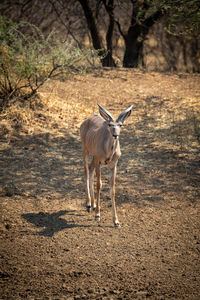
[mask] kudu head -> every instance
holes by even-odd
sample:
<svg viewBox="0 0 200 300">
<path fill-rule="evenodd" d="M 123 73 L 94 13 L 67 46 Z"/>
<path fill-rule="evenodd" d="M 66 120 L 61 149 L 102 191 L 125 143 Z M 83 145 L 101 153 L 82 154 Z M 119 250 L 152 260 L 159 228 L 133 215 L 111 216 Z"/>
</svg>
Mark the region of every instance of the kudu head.
<svg viewBox="0 0 200 300">
<path fill-rule="evenodd" d="M 108 128 L 111 134 L 114 139 L 118 139 L 120 132 L 122 126 L 126 119 L 130 116 L 132 109 L 133 105 L 132 105 L 127 109 L 122 112 L 117 118 L 118 119 L 114 120 L 111 114 L 105 109 L 102 106 L 98 104 L 99 108 L 99 112 L 102 117 L 104 118 L 107 123 Z"/>
</svg>

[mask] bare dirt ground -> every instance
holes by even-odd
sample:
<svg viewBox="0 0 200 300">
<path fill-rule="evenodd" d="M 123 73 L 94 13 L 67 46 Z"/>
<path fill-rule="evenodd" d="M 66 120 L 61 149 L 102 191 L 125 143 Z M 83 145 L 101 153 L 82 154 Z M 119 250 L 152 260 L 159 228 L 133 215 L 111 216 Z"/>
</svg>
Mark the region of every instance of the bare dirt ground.
<svg viewBox="0 0 200 300">
<path fill-rule="evenodd" d="M 130 70 L 101 70 L 91 74 L 77 75 L 64 82 L 50 81 L 40 92 L 40 100 L 31 104 L 31 108 L 17 106 L 7 111 L 7 115 L 1 123 L 1 138 L 0 245 L 0 299 L 199 299 L 200 295 L 200 155 L 199 147 L 200 135 L 200 76 L 187 74 L 170 74 L 148 73 Z M 107 169 L 103 169 L 102 209 L 100 223 L 95 222 L 93 213 L 87 214 L 85 207 L 85 195 L 80 141 L 78 129 L 82 121 L 93 112 L 97 112 L 97 101 L 116 115 L 133 103 L 133 112 L 123 129 L 120 137 L 122 156 L 119 161 L 116 191 L 116 200 L 121 229 L 113 228 Z"/>
</svg>

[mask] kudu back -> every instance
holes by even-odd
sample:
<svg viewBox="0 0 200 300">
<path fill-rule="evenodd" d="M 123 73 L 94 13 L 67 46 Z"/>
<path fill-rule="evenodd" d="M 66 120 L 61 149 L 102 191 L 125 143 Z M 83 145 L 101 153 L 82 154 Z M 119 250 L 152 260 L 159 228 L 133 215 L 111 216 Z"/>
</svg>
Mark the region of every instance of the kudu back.
<svg viewBox="0 0 200 300">
<path fill-rule="evenodd" d="M 95 210 L 95 219 L 100 222 L 100 201 L 101 179 L 101 165 L 107 165 L 110 169 L 110 182 L 111 186 L 110 191 L 112 201 L 113 217 L 114 227 L 120 227 L 117 215 L 115 201 L 115 180 L 116 176 L 117 164 L 118 160 L 121 155 L 119 139 L 121 128 L 126 119 L 130 116 L 132 110 L 132 106 L 125 110 L 120 114 L 115 121 L 112 116 L 108 111 L 98 104 L 100 116 L 95 114 L 91 116 L 82 123 L 80 129 L 80 133 L 82 144 L 83 155 L 84 165 L 84 173 L 86 185 L 86 189 L 87 197 L 86 206 L 89 213 L 91 209 Z M 97 189 L 96 200 L 95 202 L 94 189 L 94 173 L 96 170 L 97 182 Z M 89 155 L 92 157 L 90 164 L 89 162 Z"/>
</svg>

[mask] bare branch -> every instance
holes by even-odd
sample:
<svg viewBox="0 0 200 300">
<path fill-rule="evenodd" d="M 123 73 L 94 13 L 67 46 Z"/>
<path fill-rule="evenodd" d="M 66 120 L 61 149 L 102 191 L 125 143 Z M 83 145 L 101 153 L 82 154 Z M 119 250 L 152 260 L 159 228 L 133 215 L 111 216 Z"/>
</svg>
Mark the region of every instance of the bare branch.
<svg viewBox="0 0 200 300">
<path fill-rule="evenodd" d="M 72 31 L 71 31 L 70 27 L 66 25 L 66 24 L 61 16 L 61 15 L 58 11 L 52 0 L 49 0 L 49 1 L 53 8 L 56 14 L 60 20 L 61 22 L 67 30 L 68 32 L 72 37 L 77 44 L 79 48 L 83 53 L 83 48 L 81 44 L 76 38 Z M 86 58 L 88 62 L 91 66 L 93 66 L 92 62 L 87 58 L 89 57 Z"/>
<path fill-rule="evenodd" d="M 66 24 L 61 16 L 61 15 L 58 11 L 53 1 L 51 0 L 49 0 L 49 1 L 53 8 L 57 16 L 63 25 L 67 30 L 67 31 L 72 37 L 77 44 L 80 49 L 82 49 L 82 45 L 80 43 L 76 38 L 72 31 L 71 30 L 69 26 L 66 25 L 68 24 Z"/>
<path fill-rule="evenodd" d="M 146 19 L 144 21 L 142 24 L 145 26 L 149 28 L 154 25 L 157 21 L 163 17 L 163 12 L 161 10 L 157 10 L 156 12 Z"/>
<path fill-rule="evenodd" d="M 118 28 L 119 32 L 124 39 L 126 39 L 126 34 L 124 34 L 121 28 L 121 25 L 120 24 L 116 19 L 115 22 Z"/>
</svg>

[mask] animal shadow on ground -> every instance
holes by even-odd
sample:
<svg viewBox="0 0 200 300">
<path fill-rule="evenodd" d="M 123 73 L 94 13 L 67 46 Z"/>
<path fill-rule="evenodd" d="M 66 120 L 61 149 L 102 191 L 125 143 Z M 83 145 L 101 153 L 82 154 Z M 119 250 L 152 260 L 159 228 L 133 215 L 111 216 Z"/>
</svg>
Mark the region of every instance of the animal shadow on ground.
<svg viewBox="0 0 200 300">
<path fill-rule="evenodd" d="M 32 213 L 22 214 L 21 216 L 28 222 L 33 224 L 38 228 L 42 228 L 41 232 L 34 233 L 41 236 L 50 237 L 51 237 L 57 232 L 67 229 L 79 227 L 87 227 L 89 226 L 76 224 L 75 222 L 68 222 L 64 219 L 60 217 L 67 215 L 65 214 L 76 216 L 81 216 L 80 214 L 76 214 L 76 213 L 77 212 L 73 211 L 62 210 L 54 213 L 46 213 L 42 212 L 36 213 Z"/>
</svg>

